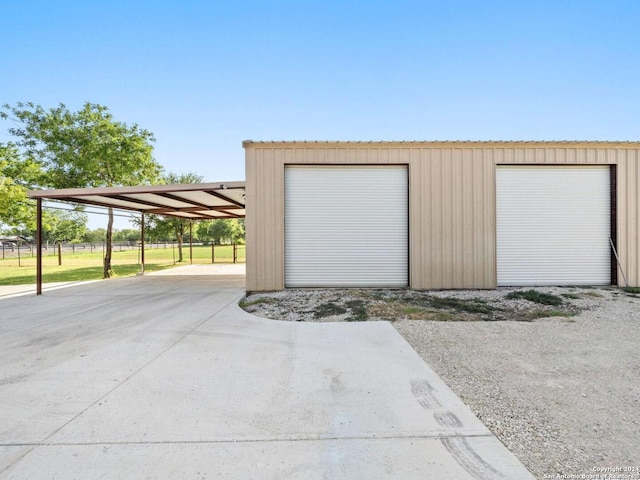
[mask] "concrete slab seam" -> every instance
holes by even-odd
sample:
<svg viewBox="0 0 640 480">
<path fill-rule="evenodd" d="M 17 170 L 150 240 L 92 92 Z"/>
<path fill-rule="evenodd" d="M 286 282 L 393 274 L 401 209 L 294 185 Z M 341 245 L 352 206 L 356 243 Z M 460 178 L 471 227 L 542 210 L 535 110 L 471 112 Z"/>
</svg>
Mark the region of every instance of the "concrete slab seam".
<svg viewBox="0 0 640 480">
<path fill-rule="evenodd" d="M 269 438 L 209 440 L 176 440 L 140 441 L 119 441 L 97 442 L 58 442 L 36 443 L 20 443 L 0 444 L 0 447 L 23 447 L 27 446 L 38 447 L 90 446 L 129 445 L 193 445 L 271 443 L 304 442 L 331 441 L 394 440 L 417 440 L 440 439 L 444 446 L 444 441 L 457 439 L 462 440 L 470 438 L 485 438 L 490 439 L 495 437 L 493 435 L 485 434 L 465 434 L 464 436 L 458 435 L 434 434 L 436 435 L 374 435 L 368 436 L 364 435 L 360 436 L 314 436 L 282 438 Z"/>
</svg>

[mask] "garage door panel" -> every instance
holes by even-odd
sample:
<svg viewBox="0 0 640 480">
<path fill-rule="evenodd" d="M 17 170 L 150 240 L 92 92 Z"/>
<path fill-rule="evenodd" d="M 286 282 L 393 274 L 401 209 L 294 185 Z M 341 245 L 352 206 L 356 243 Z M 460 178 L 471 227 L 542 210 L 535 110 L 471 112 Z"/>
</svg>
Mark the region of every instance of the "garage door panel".
<svg viewBox="0 0 640 480">
<path fill-rule="evenodd" d="M 368 286 L 403 287 L 408 285 L 408 173 L 406 167 L 342 166 L 286 166 L 285 171 L 285 282 L 287 287 L 343 287 Z"/>
<path fill-rule="evenodd" d="M 499 166 L 497 170 L 496 181 L 497 227 L 497 261 L 498 285 L 549 285 L 610 284 L 610 173 L 608 167 L 533 167 Z"/>
</svg>

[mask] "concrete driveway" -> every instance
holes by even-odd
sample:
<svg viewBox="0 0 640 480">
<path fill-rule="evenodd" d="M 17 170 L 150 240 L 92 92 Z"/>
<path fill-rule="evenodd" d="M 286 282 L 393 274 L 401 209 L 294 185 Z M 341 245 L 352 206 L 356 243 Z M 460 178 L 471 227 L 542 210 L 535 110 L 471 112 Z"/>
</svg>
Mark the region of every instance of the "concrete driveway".
<svg viewBox="0 0 640 480">
<path fill-rule="evenodd" d="M 418 356 L 390 324 L 384 322 L 315 324 L 269 321 L 245 313 L 236 304 L 243 294 L 243 275 L 202 275 L 205 267 L 193 266 L 153 275 L 82 284 L 48 292 L 0 299 L 0 479 L 92 479 L 96 478 L 257 479 L 528 479 L 533 478 Z"/>
</svg>

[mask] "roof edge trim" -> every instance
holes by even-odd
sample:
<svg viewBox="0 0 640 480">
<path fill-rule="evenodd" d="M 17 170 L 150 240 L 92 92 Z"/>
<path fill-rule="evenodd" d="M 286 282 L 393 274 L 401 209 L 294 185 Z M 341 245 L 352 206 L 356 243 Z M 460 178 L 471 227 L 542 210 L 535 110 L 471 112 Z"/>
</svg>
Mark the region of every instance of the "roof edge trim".
<svg viewBox="0 0 640 480">
<path fill-rule="evenodd" d="M 590 140 L 525 140 L 503 141 L 461 140 L 440 140 L 408 141 L 404 140 L 386 141 L 356 141 L 324 140 L 298 140 L 264 141 L 243 140 L 242 144 L 243 148 L 259 147 L 263 146 L 268 147 L 287 146 L 285 147 L 328 145 L 353 146 L 353 147 L 366 145 L 377 146 L 410 145 L 429 147 L 488 147 L 541 146 L 564 146 L 579 147 L 583 146 L 624 147 L 640 148 L 640 141 L 612 141 Z"/>
</svg>

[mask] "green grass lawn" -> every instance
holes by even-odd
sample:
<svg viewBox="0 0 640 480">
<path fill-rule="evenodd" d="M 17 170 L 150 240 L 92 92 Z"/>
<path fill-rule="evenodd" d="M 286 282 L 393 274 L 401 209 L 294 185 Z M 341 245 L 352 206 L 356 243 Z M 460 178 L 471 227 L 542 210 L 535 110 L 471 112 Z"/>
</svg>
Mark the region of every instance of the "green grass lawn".
<svg viewBox="0 0 640 480">
<path fill-rule="evenodd" d="M 101 251 L 92 253 L 62 253 L 62 266 L 58 266 L 58 259 L 57 254 L 45 253 L 43 257 L 43 283 L 92 280 L 103 279 L 103 255 Z M 17 257 L 0 259 L 0 285 L 11 285 L 36 284 L 36 257 L 31 255 L 21 257 L 19 266 Z M 171 247 L 145 250 L 145 271 L 154 271 L 189 264 L 189 249 L 188 244 L 183 250 L 184 262 L 178 263 L 178 250 L 175 248 L 175 265 L 174 261 L 174 251 Z M 117 276 L 127 276 L 137 274 L 140 270 L 138 250 L 119 251 L 115 248 L 112 255 L 112 268 Z M 211 246 L 193 246 L 193 264 L 212 264 Z M 233 259 L 232 246 L 215 246 L 215 263 L 231 263 Z M 237 250 L 238 262 L 245 262 L 245 246 L 239 246 Z"/>
</svg>

